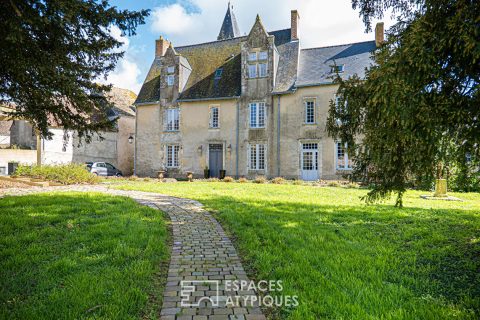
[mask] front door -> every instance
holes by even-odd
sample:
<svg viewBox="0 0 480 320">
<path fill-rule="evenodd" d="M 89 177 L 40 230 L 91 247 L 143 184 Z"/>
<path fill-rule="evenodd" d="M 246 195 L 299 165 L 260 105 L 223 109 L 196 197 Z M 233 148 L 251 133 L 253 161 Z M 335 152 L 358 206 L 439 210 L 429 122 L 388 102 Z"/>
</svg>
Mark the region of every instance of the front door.
<svg viewBox="0 0 480 320">
<path fill-rule="evenodd" d="M 220 170 L 223 170 L 223 145 L 221 144 L 210 144 L 209 147 L 209 162 L 210 176 L 212 177 L 216 177 L 218 178 L 220 174 Z"/>
<path fill-rule="evenodd" d="M 303 180 L 308 181 L 314 181 L 319 179 L 318 166 L 318 143 L 302 143 L 301 158 L 301 175 Z"/>
</svg>

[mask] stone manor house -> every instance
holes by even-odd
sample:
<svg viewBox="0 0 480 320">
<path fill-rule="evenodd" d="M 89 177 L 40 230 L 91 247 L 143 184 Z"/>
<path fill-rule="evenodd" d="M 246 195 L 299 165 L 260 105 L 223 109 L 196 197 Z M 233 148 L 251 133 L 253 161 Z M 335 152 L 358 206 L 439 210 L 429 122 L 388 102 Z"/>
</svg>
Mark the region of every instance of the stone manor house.
<svg viewBox="0 0 480 320">
<path fill-rule="evenodd" d="M 343 145 L 329 137 L 326 132 L 326 122 L 330 101 L 336 101 L 337 85 L 332 84 L 332 76 L 338 71 L 345 79 L 357 73 L 361 78 L 366 68 L 372 63 L 371 54 L 383 40 L 383 23 L 377 24 L 374 40 L 365 42 L 317 48 L 302 48 L 299 36 L 300 16 L 296 10 L 291 12 L 291 28 L 268 32 L 258 15 L 248 35 L 241 34 L 232 8 L 229 4 L 217 41 L 178 47 L 161 37 L 156 42 L 155 58 L 135 103 L 137 109 L 135 141 L 135 173 L 140 176 L 156 176 L 159 171 L 166 171 L 169 177 L 184 176 L 188 172 L 193 172 L 195 177 L 203 177 L 205 168 L 209 168 L 211 176 L 218 176 L 222 169 L 227 176 L 242 177 L 254 177 L 259 175 L 310 180 L 337 178 L 351 169 L 352 162 Z"/>
</svg>

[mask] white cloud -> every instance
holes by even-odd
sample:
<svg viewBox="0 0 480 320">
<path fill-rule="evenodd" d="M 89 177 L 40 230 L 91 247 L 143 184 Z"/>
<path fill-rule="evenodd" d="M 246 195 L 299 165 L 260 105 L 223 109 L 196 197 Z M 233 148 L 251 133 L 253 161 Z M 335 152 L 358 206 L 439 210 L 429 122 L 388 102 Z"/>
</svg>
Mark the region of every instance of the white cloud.
<svg viewBox="0 0 480 320">
<path fill-rule="evenodd" d="M 234 11 L 243 34 L 248 33 L 254 22 L 256 14 L 260 15 L 267 30 L 278 30 L 290 27 L 290 13 L 291 9 L 298 9 L 300 16 L 300 26 L 301 44 L 304 48 L 308 47 L 332 45 L 370 40 L 374 39 L 374 33 L 364 34 L 365 27 L 357 12 L 351 8 L 351 0 L 238 0 L 231 2 L 234 6 Z M 150 18 L 151 30 L 157 36 L 162 35 L 168 38 L 177 46 L 216 40 L 219 31 L 227 8 L 227 0 L 189 0 L 189 5 L 199 9 L 192 12 L 187 12 L 184 1 L 166 6 L 154 8 Z M 385 20 L 387 27 L 392 26 L 392 22 L 387 16 Z"/>
<path fill-rule="evenodd" d="M 113 26 L 110 31 L 110 34 L 117 40 L 123 43 L 117 51 L 125 51 L 124 57 L 118 61 L 117 65 L 114 71 L 110 73 L 106 80 L 100 80 L 104 83 L 112 84 L 116 87 L 128 89 L 134 91 L 137 95 L 142 85 L 140 78 L 141 71 L 139 66 L 135 57 L 135 49 L 130 44 L 130 40 L 121 34 L 121 30 L 117 27 Z"/>
</svg>

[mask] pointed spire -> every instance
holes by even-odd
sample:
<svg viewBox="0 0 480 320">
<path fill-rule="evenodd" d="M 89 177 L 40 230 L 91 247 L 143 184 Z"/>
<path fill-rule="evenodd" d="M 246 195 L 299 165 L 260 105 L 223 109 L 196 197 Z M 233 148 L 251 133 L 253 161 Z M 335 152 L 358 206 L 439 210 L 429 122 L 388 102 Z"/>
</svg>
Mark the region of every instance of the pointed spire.
<svg viewBox="0 0 480 320">
<path fill-rule="evenodd" d="M 240 30 L 238 26 L 236 18 L 233 12 L 233 6 L 229 1 L 228 6 L 228 7 L 222 26 L 219 34 L 217 40 L 224 40 L 233 38 L 241 36 Z"/>
</svg>

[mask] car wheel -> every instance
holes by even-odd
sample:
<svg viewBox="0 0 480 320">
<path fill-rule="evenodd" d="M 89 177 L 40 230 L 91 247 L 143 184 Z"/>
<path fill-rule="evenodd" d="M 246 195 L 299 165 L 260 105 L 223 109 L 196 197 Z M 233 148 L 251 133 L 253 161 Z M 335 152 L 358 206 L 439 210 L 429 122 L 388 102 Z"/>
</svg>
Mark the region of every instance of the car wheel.
<svg viewBox="0 0 480 320">
<path fill-rule="evenodd" d="M 121 173 L 117 173 L 116 176 L 117 177 L 122 177 L 122 174 Z"/>
</svg>

